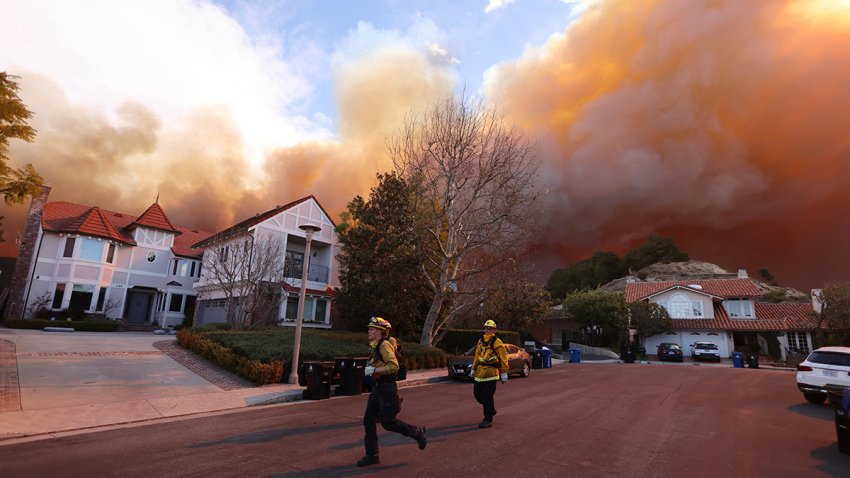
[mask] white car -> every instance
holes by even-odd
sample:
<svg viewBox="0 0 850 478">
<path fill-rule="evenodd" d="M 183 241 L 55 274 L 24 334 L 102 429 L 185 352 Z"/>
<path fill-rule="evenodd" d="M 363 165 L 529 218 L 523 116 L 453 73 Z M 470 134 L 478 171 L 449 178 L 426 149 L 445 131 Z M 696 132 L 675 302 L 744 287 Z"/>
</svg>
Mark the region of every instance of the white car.
<svg viewBox="0 0 850 478">
<path fill-rule="evenodd" d="M 718 346 L 712 342 L 695 342 L 691 347 L 691 355 L 694 360 L 713 360 L 719 362 L 720 360 L 720 352 Z"/>
<path fill-rule="evenodd" d="M 797 367 L 796 381 L 799 389 L 810 403 L 819 404 L 824 402 L 828 395 L 827 385 L 833 385 L 846 387 L 850 386 L 850 347 L 829 346 L 816 349 L 802 362 Z"/>
</svg>

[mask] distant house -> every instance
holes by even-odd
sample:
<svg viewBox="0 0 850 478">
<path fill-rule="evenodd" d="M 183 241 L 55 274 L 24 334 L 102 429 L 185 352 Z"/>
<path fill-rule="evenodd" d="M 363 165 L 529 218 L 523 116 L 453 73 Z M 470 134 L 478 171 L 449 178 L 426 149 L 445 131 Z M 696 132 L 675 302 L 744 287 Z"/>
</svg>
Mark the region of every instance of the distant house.
<svg viewBox="0 0 850 478">
<path fill-rule="evenodd" d="M 807 354 L 812 348 L 812 333 L 816 327 L 812 303 L 767 303 L 762 301 L 762 292 L 748 276 L 744 270 L 735 278 L 645 282 L 633 279 L 625 284 L 625 302 L 650 301 L 663 305 L 673 320 L 673 331 L 667 334 L 660 334 L 647 338 L 644 345 L 648 353 L 654 353 L 658 344 L 666 341 L 681 345 L 685 354 L 690 354 L 690 345 L 698 341 L 709 341 L 719 345 L 721 356 L 729 357 L 733 351 L 748 351 L 755 348 L 763 354 L 768 354 L 767 335 L 776 336 L 779 342 L 782 358 L 789 352 Z"/>
<path fill-rule="evenodd" d="M 241 258 L 250 263 L 270 259 L 261 257 L 260 244 L 275 244 L 273 260 L 282 265 L 283 277 L 273 279 L 276 286 L 269 289 L 274 298 L 263 309 L 263 323 L 271 325 L 294 325 L 297 315 L 303 268 L 306 263 L 306 233 L 299 227 L 309 223 L 320 228 L 312 237 L 307 280 L 303 321 L 307 327 L 330 328 L 332 290 L 339 285 L 336 257 L 339 248 L 335 225 L 315 197 L 311 195 L 256 215 L 194 244 L 194 247 L 206 249 L 200 280 L 194 286 L 200 295 L 195 324 L 226 322 L 235 307 L 227 301 L 237 301 L 236 307 L 243 305 L 246 298 L 231 286 L 238 282 L 238 278 L 223 280 L 213 272 L 221 267 L 220 262 Z M 247 274 L 244 270 L 235 272 L 236 276 Z"/>
<path fill-rule="evenodd" d="M 46 202 L 50 189 L 46 187 L 32 201 L 13 276 L 7 316 L 31 318 L 39 312 L 46 318 L 64 317 L 63 311 L 78 315 L 101 315 L 109 319 L 166 327 L 179 325 L 186 315 L 192 315 L 196 293 L 192 286 L 200 274 L 202 249 L 191 247 L 195 243 L 209 237 L 211 233 L 173 224 L 159 203 L 155 202 L 139 215 L 114 212 L 100 207 L 64 202 Z"/>
</svg>

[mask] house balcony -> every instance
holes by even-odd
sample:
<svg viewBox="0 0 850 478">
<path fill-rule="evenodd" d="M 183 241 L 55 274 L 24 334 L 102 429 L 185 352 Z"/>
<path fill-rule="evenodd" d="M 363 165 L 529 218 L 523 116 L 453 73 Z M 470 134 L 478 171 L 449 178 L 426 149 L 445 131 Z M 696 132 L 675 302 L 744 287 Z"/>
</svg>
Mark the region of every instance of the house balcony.
<svg viewBox="0 0 850 478">
<path fill-rule="evenodd" d="M 310 264 L 307 275 L 307 281 L 324 283 L 328 283 L 330 269 L 329 267 L 316 264 Z M 299 263 L 292 266 L 288 263 L 287 263 L 285 268 L 284 275 L 287 278 L 301 279 L 303 271 L 303 265 Z"/>
</svg>

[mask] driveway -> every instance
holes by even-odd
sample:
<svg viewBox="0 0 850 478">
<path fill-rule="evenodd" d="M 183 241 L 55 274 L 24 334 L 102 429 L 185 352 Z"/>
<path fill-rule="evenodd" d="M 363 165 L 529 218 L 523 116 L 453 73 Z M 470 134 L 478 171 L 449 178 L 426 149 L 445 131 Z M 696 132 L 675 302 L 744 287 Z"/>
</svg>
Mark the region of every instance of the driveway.
<svg viewBox="0 0 850 478">
<path fill-rule="evenodd" d="M 89 332 L 76 332 L 70 333 L 0 328 L 0 411 L 35 410 L 153 398 L 179 396 L 221 391 L 219 387 L 177 362 L 161 349 L 174 342 L 174 337 L 138 332 L 101 333 Z"/>
</svg>

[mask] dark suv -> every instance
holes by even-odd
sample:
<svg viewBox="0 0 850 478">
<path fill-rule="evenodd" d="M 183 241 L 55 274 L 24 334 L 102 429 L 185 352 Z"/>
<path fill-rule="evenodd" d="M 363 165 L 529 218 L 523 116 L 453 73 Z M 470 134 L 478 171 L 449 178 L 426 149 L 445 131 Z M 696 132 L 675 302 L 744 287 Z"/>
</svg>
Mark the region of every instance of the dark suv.
<svg viewBox="0 0 850 478">
<path fill-rule="evenodd" d="M 658 359 L 661 361 L 666 361 L 666 360 L 678 362 L 683 362 L 683 353 L 681 348 L 678 344 L 672 343 L 662 343 L 658 345 L 657 352 Z"/>
</svg>

